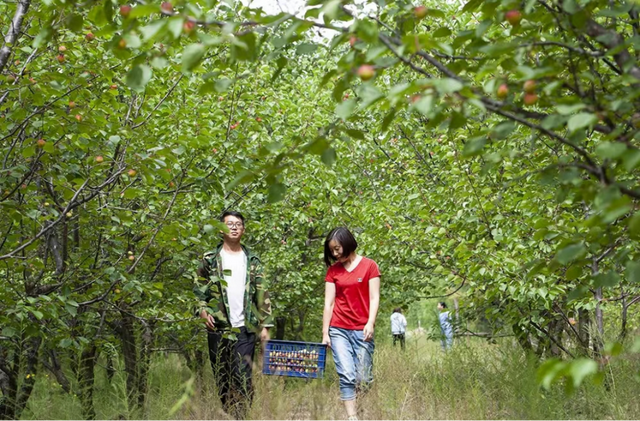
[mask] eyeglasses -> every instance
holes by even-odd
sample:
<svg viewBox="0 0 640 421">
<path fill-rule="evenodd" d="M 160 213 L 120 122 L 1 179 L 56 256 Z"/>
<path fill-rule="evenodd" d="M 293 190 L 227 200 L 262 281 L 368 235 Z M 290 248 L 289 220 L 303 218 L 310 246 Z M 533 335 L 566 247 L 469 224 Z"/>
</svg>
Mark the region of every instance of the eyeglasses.
<svg viewBox="0 0 640 421">
<path fill-rule="evenodd" d="M 229 228 L 231 229 L 234 228 L 242 229 L 243 227 L 243 223 L 241 222 L 237 222 L 239 223 L 226 223 L 225 225 Z"/>
</svg>

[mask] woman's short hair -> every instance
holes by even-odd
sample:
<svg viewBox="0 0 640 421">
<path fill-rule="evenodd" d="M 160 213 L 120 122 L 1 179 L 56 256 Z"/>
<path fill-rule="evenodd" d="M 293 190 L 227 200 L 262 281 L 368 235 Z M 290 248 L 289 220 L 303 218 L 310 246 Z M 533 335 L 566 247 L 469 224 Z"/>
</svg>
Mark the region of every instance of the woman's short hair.
<svg viewBox="0 0 640 421">
<path fill-rule="evenodd" d="M 439 302 L 439 305 L 443 308 L 447 308 L 447 304 L 444 302 Z"/>
<path fill-rule="evenodd" d="M 328 244 L 334 239 L 342 248 L 342 256 L 348 256 L 356 250 L 358 246 L 356 239 L 350 231 L 345 227 L 339 227 L 332 230 L 326 237 L 324 245 L 324 261 L 327 267 L 331 266 L 333 262 L 337 260 L 334 256 Z"/>
<path fill-rule="evenodd" d="M 401 313 L 402 311 L 400 307 L 398 307 L 394 309 L 393 312 L 396 313 Z"/>
</svg>

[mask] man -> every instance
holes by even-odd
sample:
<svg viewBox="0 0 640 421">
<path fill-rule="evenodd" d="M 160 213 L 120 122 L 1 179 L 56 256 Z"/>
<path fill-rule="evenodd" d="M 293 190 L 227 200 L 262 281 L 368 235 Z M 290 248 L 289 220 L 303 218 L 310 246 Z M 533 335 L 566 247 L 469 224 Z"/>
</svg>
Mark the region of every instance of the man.
<svg viewBox="0 0 640 421">
<path fill-rule="evenodd" d="M 194 286 L 194 292 L 199 301 L 197 313 L 204 321 L 208 330 L 208 343 L 210 359 L 223 408 L 228 413 L 239 419 L 244 418 L 251 404 L 253 395 L 252 378 L 252 368 L 257 332 L 262 342 L 269 341 L 269 328 L 273 326 L 272 321 L 270 300 L 262 276 L 262 266 L 259 258 L 240 243 L 245 230 L 245 218 L 239 212 L 227 211 L 222 216 L 221 220 L 229 229 L 229 233 L 223 233 L 223 242 L 213 251 L 205 253 L 197 273 L 202 284 Z"/>
<path fill-rule="evenodd" d="M 393 345 L 395 346 L 397 341 L 399 340 L 401 345 L 401 349 L 404 350 L 405 348 L 405 334 L 407 323 L 406 318 L 402 315 L 402 311 L 400 307 L 396 308 L 391 316 L 391 328 L 393 336 Z"/>
<path fill-rule="evenodd" d="M 452 347 L 453 341 L 453 329 L 450 318 L 449 312 L 446 310 L 447 306 L 445 302 L 439 302 L 437 307 L 440 312 L 438 316 L 442 334 L 441 345 L 444 351 Z"/>
</svg>

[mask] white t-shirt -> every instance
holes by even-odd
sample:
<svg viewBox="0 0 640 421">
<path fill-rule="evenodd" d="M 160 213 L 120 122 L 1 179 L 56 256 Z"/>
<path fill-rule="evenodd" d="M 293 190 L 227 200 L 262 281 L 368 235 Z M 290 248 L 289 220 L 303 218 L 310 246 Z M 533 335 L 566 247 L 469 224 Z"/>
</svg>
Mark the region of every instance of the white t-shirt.
<svg viewBox="0 0 640 421">
<path fill-rule="evenodd" d="M 231 270 L 231 275 L 224 274 L 224 278 L 227 284 L 227 294 L 230 314 L 229 314 L 232 327 L 240 327 L 244 326 L 244 300 L 246 276 L 247 264 L 247 259 L 244 252 L 232 253 L 226 251 L 222 248 L 221 253 L 223 271 Z"/>
<path fill-rule="evenodd" d="M 406 319 L 402 314 L 398 312 L 394 312 L 391 317 L 391 326 L 392 334 L 401 334 L 405 333 L 407 323 Z"/>
</svg>

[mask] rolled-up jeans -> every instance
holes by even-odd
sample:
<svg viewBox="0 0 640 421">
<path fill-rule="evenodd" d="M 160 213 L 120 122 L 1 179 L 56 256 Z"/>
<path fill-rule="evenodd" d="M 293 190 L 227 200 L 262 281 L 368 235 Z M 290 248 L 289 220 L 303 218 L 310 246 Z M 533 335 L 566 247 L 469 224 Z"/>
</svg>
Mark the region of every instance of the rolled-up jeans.
<svg viewBox="0 0 640 421">
<path fill-rule="evenodd" d="M 366 388 L 373 382 L 373 354 L 375 345 L 373 339 L 367 342 L 364 341 L 363 330 L 354 330 L 332 327 L 330 327 L 329 334 L 334 361 L 339 379 L 340 399 L 344 401 L 354 400 L 356 397 L 356 387 Z"/>
</svg>

